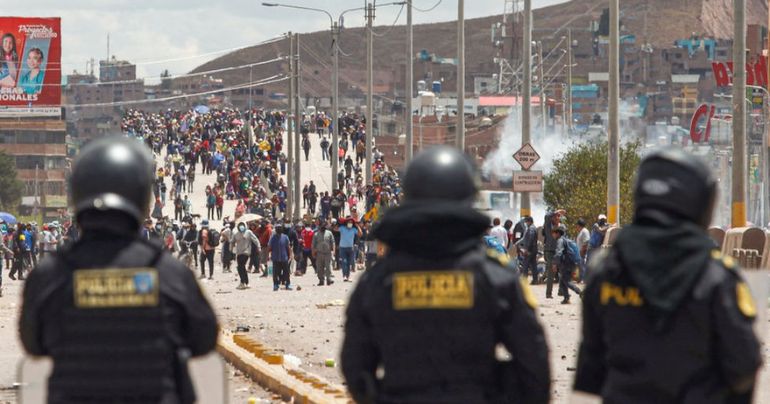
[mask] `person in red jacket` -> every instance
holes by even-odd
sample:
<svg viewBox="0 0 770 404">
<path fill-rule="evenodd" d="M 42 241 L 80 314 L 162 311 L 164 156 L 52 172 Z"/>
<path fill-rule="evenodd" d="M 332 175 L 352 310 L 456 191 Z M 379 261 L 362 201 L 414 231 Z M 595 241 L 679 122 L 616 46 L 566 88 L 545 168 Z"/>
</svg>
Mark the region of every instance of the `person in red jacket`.
<svg viewBox="0 0 770 404">
<path fill-rule="evenodd" d="M 315 269 L 315 264 L 312 255 L 312 241 L 315 233 L 309 224 L 301 231 L 300 235 L 302 242 L 302 256 L 300 261 L 298 264 L 298 270 L 303 276 L 306 272 L 308 258 Z"/>
<path fill-rule="evenodd" d="M 260 226 L 257 229 L 256 235 L 259 239 L 261 250 L 259 263 L 259 267 L 256 271 L 261 271 L 262 273 L 261 277 L 268 277 L 267 268 L 267 262 L 269 257 L 269 253 L 268 244 L 273 232 L 272 225 L 265 219 L 263 219 Z"/>
</svg>

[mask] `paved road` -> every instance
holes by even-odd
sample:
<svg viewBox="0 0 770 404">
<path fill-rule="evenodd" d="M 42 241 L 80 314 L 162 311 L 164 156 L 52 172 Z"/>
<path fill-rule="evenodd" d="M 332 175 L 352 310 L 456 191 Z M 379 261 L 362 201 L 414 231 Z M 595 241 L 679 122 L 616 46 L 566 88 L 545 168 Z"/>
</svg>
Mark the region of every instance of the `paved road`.
<svg viewBox="0 0 770 404">
<path fill-rule="evenodd" d="M 236 273 L 222 274 L 221 265 L 217 264 L 214 279 L 202 281 L 203 288 L 216 310 L 223 328 L 232 329 L 239 325 L 250 327 L 250 334 L 265 343 L 300 359 L 303 368 L 337 382 L 342 380 L 338 369 L 322 366 L 326 358 L 337 359 L 343 334 L 344 307 L 338 303 L 345 302 L 355 283 L 338 282 L 331 286 L 318 287 L 312 271 L 306 276 L 292 279 L 292 283 L 302 290 L 273 292 L 271 280 L 251 277 L 251 289 L 237 291 L 238 279 Z M 567 403 L 574 372 L 580 324 L 579 303 L 561 307 L 556 300 L 544 300 L 544 286 L 535 286 L 534 291 L 540 302 L 539 314 L 546 330 L 551 350 L 551 366 L 554 379 L 552 403 Z M 0 363 L 7 366 L 0 366 L 0 404 L 5 398 L 2 388 L 9 386 L 15 381 L 14 368 L 5 364 L 16 363 L 21 356 L 16 335 L 16 317 L 18 308 L 20 283 L 5 279 L 6 294 L 0 301 Z M 331 179 L 329 163 L 321 161 L 317 135 L 311 135 L 313 145 L 309 162 L 301 161 L 303 184 L 312 179 L 318 185 L 319 191 L 328 190 Z M 232 402 L 242 402 L 251 394 L 266 398 L 271 396 L 241 376 L 235 376 L 231 371 L 229 378 L 233 387 L 231 392 Z M 196 191 L 192 196 L 194 212 L 205 213 L 204 186 L 215 181 L 215 177 L 197 174 Z M 770 388 L 760 388 L 756 403 L 770 402 Z M 236 201 L 225 201 L 224 216 L 233 216 Z M 763 386 L 770 386 L 770 372 L 766 366 L 761 375 Z M 766 363 L 770 362 L 770 348 L 766 345 L 763 349 Z M 173 208 L 169 206 L 168 213 L 173 215 Z M 218 252 L 216 263 L 221 262 Z"/>
</svg>

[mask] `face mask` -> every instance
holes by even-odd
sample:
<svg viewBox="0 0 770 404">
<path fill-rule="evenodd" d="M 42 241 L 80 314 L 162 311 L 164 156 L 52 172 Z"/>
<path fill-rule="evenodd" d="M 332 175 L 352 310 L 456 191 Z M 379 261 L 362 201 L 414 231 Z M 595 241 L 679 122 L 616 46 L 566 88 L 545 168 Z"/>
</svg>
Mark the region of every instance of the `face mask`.
<svg viewBox="0 0 770 404">
<path fill-rule="evenodd" d="M 353 226 L 353 224 L 352 223 L 348 223 L 347 226 L 348 228 L 352 228 Z"/>
<path fill-rule="evenodd" d="M 162 228 L 160 227 L 162 226 L 157 226 L 155 227 L 156 231 L 160 232 Z"/>
<path fill-rule="evenodd" d="M 244 226 L 240 226 L 239 225 L 238 230 L 243 233 L 244 232 L 246 231 L 246 227 Z"/>
</svg>

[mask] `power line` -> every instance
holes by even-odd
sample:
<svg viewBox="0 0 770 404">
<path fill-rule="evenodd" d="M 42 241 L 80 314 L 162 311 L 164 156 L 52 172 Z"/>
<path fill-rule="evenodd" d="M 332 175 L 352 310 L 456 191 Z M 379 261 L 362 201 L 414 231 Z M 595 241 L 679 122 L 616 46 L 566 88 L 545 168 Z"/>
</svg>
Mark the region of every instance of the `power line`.
<svg viewBox="0 0 770 404">
<path fill-rule="evenodd" d="M 372 29 L 370 29 L 372 33 L 375 37 L 383 37 L 390 33 L 398 22 L 399 19 L 407 3 L 403 3 L 405 4 L 402 4 L 396 17 L 391 25 L 386 32 L 379 34 Z"/>
<path fill-rule="evenodd" d="M 279 74 L 261 80 L 256 82 L 252 82 L 225 88 L 196 93 L 153 99 L 132 100 L 115 102 L 86 104 L 64 104 L 63 107 L 74 108 L 106 107 L 115 106 L 129 105 L 153 103 L 168 101 L 178 99 L 188 98 L 236 90 L 261 86 L 287 80 L 289 77 Z"/>
<path fill-rule="evenodd" d="M 231 48 L 223 49 L 195 55 L 177 57 L 173 58 L 157 60 L 140 61 L 131 64 L 138 65 L 149 65 L 169 62 L 186 60 L 199 58 L 223 53 L 227 53 L 262 45 L 269 44 L 286 38 L 283 34 L 281 36 L 270 38 L 266 40 L 252 44 Z M 48 64 L 79 64 L 83 62 L 66 61 L 60 62 L 62 63 L 50 62 Z"/>
<path fill-rule="evenodd" d="M 314 59 L 325 69 L 331 71 L 332 69 L 312 50 L 302 43 L 300 46 Z M 348 83 L 354 85 L 358 87 L 363 87 L 364 85 L 352 79 L 340 71 L 339 77 Z M 377 94 L 373 94 L 373 96 L 390 102 L 394 103 L 398 100 Z M 331 87 L 331 85 L 328 86 Z"/>
<path fill-rule="evenodd" d="M 433 6 L 427 9 L 421 9 L 417 7 L 415 7 L 412 3 L 412 8 L 417 11 L 420 12 L 429 12 L 433 10 L 437 7 L 442 3 L 442 0 L 438 0 Z"/>
<path fill-rule="evenodd" d="M 63 84 L 41 84 L 44 86 L 62 86 L 62 87 L 71 85 L 92 86 L 99 86 L 136 83 L 141 80 L 152 79 L 170 80 L 205 75 L 211 73 L 216 73 L 242 69 L 267 64 L 286 59 L 286 57 L 277 57 L 272 59 L 253 63 L 205 71 L 180 75 L 171 75 L 166 77 L 158 76 L 149 76 L 137 78 L 133 80 L 112 81 L 108 82 L 82 83 L 69 83 L 65 85 Z"/>
</svg>

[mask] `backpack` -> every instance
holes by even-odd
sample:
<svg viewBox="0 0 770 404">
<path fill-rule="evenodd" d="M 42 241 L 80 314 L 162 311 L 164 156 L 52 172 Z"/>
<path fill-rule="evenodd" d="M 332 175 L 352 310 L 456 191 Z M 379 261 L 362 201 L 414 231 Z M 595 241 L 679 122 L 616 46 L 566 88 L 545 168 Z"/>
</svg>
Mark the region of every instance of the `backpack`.
<svg viewBox="0 0 770 404">
<path fill-rule="evenodd" d="M 211 229 L 208 232 L 208 244 L 213 247 L 217 247 L 219 245 L 221 236 L 219 232 L 215 230 Z"/>
<path fill-rule="evenodd" d="M 488 249 L 494 250 L 499 253 L 504 254 L 508 253 L 507 252 L 504 246 L 502 246 L 495 236 L 484 236 L 484 240 Z"/>
<path fill-rule="evenodd" d="M 592 230 L 589 242 L 589 247 L 593 248 L 597 248 L 601 246 L 602 245 L 604 236 L 598 231 L 594 230 Z"/>
<path fill-rule="evenodd" d="M 564 249 L 562 255 L 562 262 L 569 264 L 576 265 L 580 264 L 580 256 L 578 248 L 576 242 L 563 236 L 564 242 Z"/>
</svg>

